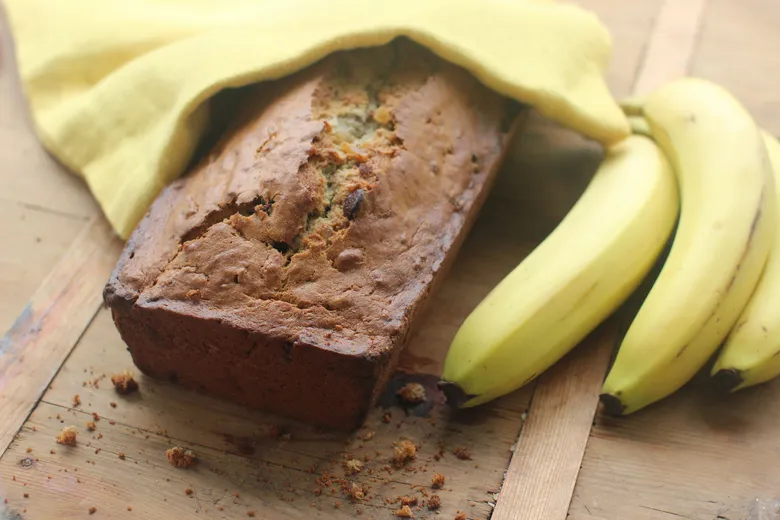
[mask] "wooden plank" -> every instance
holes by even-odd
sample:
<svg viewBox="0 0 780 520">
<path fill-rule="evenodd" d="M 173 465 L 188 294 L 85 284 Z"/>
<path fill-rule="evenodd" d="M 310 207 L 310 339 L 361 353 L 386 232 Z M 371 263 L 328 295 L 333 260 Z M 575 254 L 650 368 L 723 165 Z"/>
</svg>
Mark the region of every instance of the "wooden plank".
<svg viewBox="0 0 780 520">
<path fill-rule="evenodd" d="M 119 244 L 103 219 L 97 216 L 87 224 L 63 257 L 45 279 L 10 329 L 0 340 L 0 418 L 0 452 L 4 451 L 52 379 L 101 304 L 101 291 L 118 254 Z"/>
<path fill-rule="evenodd" d="M 587 441 L 605 371 L 616 338 L 614 321 L 598 330 L 572 353 L 558 363 L 541 377 L 532 401 L 532 407 L 520 437 L 492 518 L 496 520 L 509 519 L 546 519 L 565 518 Z"/>
<path fill-rule="evenodd" d="M 613 334 L 604 333 L 591 356 L 584 360 L 579 352 L 572 357 L 580 362 L 567 361 L 540 380 L 526 424 L 522 431 L 518 445 L 507 472 L 493 520 L 562 520 L 567 517 L 598 402 L 598 397 L 609 360 L 609 353 L 617 339 L 616 328 L 609 329 Z M 685 74 L 693 52 L 697 34 L 706 0 L 694 0 L 690 2 L 677 2 L 666 0 L 659 13 L 641 67 L 634 84 L 633 93 L 640 94 L 666 81 Z"/>
<path fill-rule="evenodd" d="M 687 75 L 694 52 L 705 7 L 709 0 L 664 0 L 646 50 L 645 58 L 633 88 L 632 95 L 641 95 L 650 92 L 669 80 Z"/>
<path fill-rule="evenodd" d="M 7 201 L 0 198 L 0 259 L 0 335 L 7 330 L 32 296 L 42 280 L 55 265 L 86 223 L 88 219 L 80 218 L 64 218 L 60 215 L 30 209 L 14 201 Z"/>
<path fill-rule="evenodd" d="M 585 453 L 570 512 L 577 520 L 612 520 L 629 518 L 633 520 L 702 519 L 737 520 L 777 519 L 780 511 L 780 474 L 777 470 L 780 463 L 777 438 L 780 431 L 780 416 L 774 411 L 780 401 L 780 380 L 724 397 L 715 395 L 706 367 L 692 382 L 663 401 L 625 418 L 598 417 Z M 775 29 L 780 23 L 780 4 L 770 0 L 747 0 L 740 2 L 711 0 L 704 14 L 698 47 L 690 69 L 692 74 L 715 81 L 727 87 L 746 105 L 762 126 L 780 135 L 780 109 L 775 78 L 780 70 L 780 60 L 770 50 L 780 46 L 780 37 Z"/>
</svg>

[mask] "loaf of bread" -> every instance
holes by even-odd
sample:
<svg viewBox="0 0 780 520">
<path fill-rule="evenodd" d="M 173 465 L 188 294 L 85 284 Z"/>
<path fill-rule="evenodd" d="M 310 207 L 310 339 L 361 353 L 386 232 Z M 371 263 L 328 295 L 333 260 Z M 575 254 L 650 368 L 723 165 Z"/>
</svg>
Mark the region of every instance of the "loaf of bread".
<svg viewBox="0 0 780 520">
<path fill-rule="evenodd" d="M 359 426 L 385 384 L 423 304 L 447 270 L 486 195 L 523 108 L 488 89 L 468 73 L 403 38 L 382 47 L 338 52 L 294 75 L 257 86 L 239 106 L 235 124 L 191 172 L 166 188 L 132 234 L 103 293 L 113 319 L 138 368 L 149 376 L 166 379 L 218 397 L 323 426 L 350 429 Z"/>
</svg>

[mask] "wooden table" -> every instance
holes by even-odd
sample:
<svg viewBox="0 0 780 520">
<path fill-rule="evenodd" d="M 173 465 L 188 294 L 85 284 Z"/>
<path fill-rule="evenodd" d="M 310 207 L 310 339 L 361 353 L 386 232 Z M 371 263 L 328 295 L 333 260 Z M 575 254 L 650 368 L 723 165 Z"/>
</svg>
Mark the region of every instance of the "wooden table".
<svg viewBox="0 0 780 520">
<path fill-rule="evenodd" d="M 352 435 L 316 430 L 302 424 L 233 406 L 139 376 L 141 392 L 126 397 L 116 394 L 107 376 L 133 367 L 99 295 L 121 247 L 108 228 L 83 183 L 55 163 L 36 141 L 19 86 L 6 22 L 0 18 L 0 330 L 9 330 L 0 342 L 0 495 L 0 519 L 82 518 L 94 510 L 94 518 L 290 518 L 339 517 L 392 518 L 402 496 L 415 497 L 414 518 L 453 518 L 462 511 L 467 518 L 612 520 L 685 519 L 780 519 L 780 380 L 724 399 L 714 397 L 702 376 L 669 399 L 625 419 L 608 419 L 597 412 L 597 397 L 620 324 L 618 315 L 535 383 L 476 411 L 454 413 L 438 402 L 422 417 L 393 404 L 375 410 L 365 427 Z M 580 0 L 610 27 L 616 43 L 608 80 L 616 96 L 645 91 L 658 83 L 687 72 L 720 82 L 734 91 L 765 128 L 780 136 L 780 32 L 780 4 L 775 0 L 646 0 L 642 1 Z M 427 384 L 437 374 L 452 333 L 481 297 L 552 229 L 576 199 L 599 161 L 599 150 L 537 116 L 518 141 L 492 195 L 420 330 L 405 351 L 402 368 Z M 417 459 L 400 471 L 389 463 L 395 443 L 410 438 L 419 448 Z M 199 462 L 189 469 L 174 468 L 166 461 L 165 450 L 176 444 L 193 450 Z M 68 424 L 78 427 L 78 444 L 73 447 L 56 444 L 55 435 Z M 345 475 L 344 461 L 362 459 L 365 469 L 356 475 Z M 438 515 L 423 507 L 434 493 L 442 499 Z M 433 473 L 446 475 L 444 489 L 431 489 Z M 353 483 L 369 497 L 359 501 L 351 496 Z M 458 447 L 470 451 L 470 458 L 457 458 Z M 514 224 L 511 228 L 497 226 L 498 219 Z"/>
</svg>

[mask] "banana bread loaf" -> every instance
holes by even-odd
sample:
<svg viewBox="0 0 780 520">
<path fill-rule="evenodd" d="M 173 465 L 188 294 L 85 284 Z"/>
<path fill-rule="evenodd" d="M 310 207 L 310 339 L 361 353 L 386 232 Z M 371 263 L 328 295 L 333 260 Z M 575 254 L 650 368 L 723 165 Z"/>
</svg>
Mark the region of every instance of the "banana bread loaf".
<svg viewBox="0 0 780 520">
<path fill-rule="evenodd" d="M 132 234 L 103 293 L 113 319 L 137 366 L 143 373 L 233 401 L 321 425 L 350 430 L 359 426 L 385 384 L 423 303 L 447 269 L 486 195 L 522 108 L 485 87 L 469 74 L 403 38 L 382 47 L 335 53 L 295 75 L 257 86 L 241 105 L 236 124 L 192 171 L 166 188 Z"/>
</svg>

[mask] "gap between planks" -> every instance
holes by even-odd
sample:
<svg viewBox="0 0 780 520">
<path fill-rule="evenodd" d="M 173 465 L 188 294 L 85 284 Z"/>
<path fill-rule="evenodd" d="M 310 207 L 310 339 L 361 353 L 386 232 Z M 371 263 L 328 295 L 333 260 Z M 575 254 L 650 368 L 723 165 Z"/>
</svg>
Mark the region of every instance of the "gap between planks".
<svg viewBox="0 0 780 520">
<path fill-rule="evenodd" d="M 541 377 L 534 394 L 526 423 L 522 429 L 515 452 L 510 462 L 492 520 L 562 520 L 566 519 L 598 404 L 598 397 L 609 362 L 613 342 L 618 336 L 616 327 L 607 327 L 595 336 L 597 345 L 583 345 Z M 643 95 L 672 79 L 686 75 L 694 53 L 707 0 L 665 0 L 660 9 L 632 90 L 632 95 Z"/>
<path fill-rule="evenodd" d="M 0 340 L 0 448 L 0 454 L 4 453 L 90 322 L 102 304 L 102 287 L 108 278 L 121 249 L 121 244 L 109 227 L 102 215 L 96 215 L 89 220 L 61 259 L 39 286 L 32 298 L 4 336 Z"/>
</svg>

